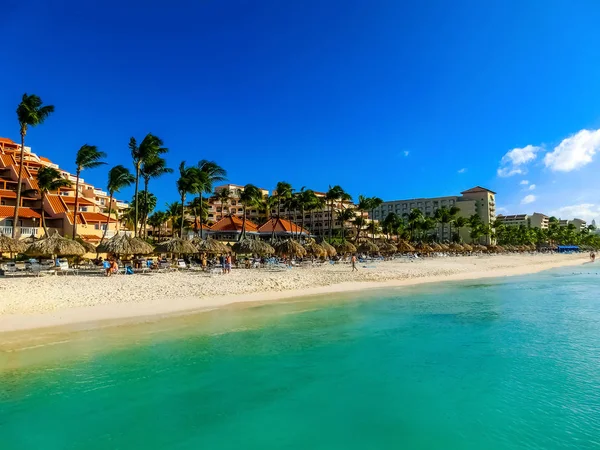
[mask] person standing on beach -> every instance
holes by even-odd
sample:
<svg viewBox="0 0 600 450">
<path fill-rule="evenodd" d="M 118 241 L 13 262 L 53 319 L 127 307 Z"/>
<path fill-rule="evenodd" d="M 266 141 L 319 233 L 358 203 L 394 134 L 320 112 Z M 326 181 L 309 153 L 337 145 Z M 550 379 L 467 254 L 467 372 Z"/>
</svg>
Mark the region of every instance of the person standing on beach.
<svg viewBox="0 0 600 450">
<path fill-rule="evenodd" d="M 356 266 L 356 256 L 357 255 L 353 254 L 351 260 L 352 267 L 352 271 L 358 271 L 358 270 Z"/>
</svg>

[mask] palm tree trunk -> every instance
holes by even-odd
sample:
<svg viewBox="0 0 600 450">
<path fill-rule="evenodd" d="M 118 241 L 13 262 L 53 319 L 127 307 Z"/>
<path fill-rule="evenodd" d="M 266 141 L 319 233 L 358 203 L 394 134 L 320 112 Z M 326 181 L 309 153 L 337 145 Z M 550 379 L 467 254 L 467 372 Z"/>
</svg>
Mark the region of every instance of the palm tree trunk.
<svg viewBox="0 0 600 450">
<path fill-rule="evenodd" d="M 18 181 L 16 203 L 14 211 L 13 223 L 12 232 L 12 238 L 15 239 L 16 237 L 17 228 L 21 198 L 22 182 L 22 176 L 24 164 L 24 147 L 25 137 L 26 131 L 22 126 L 21 133 L 21 141 L 20 160 L 18 176 Z"/>
<path fill-rule="evenodd" d="M 374 244 L 375 240 L 375 230 L 374 213 L 374 209 L 372 209 L 371 212 L 371 216 L 372 234 L 372 241 Z"/>
<path fill-rule="evenodd" d="M 76 173 L 76 187 L 75 198 L 74 211 L 73 216 L 72 239 L 76 239 L 77 226 L 77 222 L 76 217 L 77 219 L 78 202 L 79 192 L 78 188 L 80 176 L 80 170 L 78 169 Z"/>
<path fill-rule="evenodd" d="M 305 212 L 303 207 L 301 210 L 301 228 L 303 231 L 304 227 L 304 216 Z"/>
<path fill-rule="evenodd" d="M 146 232 L 146 228 L 148 213 L 148 188 L 149 180 L 148 178 L 144 178 L 144 208 L 142 218 L 142 222 L 140 225 L 140 233 L 143 237 L 147 237 Z"/>
<path fill-rule="evenodd" d="M 140 165 L 139 161 L 136 165 L 135 191 L 134 197 L 135 201 L 134 230 L 134 236 L 137 237 L 137 228 L 139 216 L 139 201 L 138 197 L 139 187 Z"/>
<path fill-rule="evenodd" d="M 202 218 L 203 200 L 203 196 L 201 192 L 200 197 L 200 237 L 202 240 L 203 228 Z M 222 209 L 222 215 L 223 213 L 223 207 L 221 207 Z"/>
<path fill-rule="evenodd" d="M 243 240 L 245 238 L 246 224 L 246 208 L 244 205 L 243 212 L 243 217 L 242 232 L 240 235 L 239 241 Z"/>
<path fill-rule="evenodd" d="M 184 193 L 181 197 L 182 208 L 181 217 L 180 232 L 179 237 L 182 238 L 183 238 L 184 219 L 185 213 L 185 195 Z"/>
<path fill-rule="evenodd" d="M 333 221 L 333 199 L 330 203 L 329 216 L 329 222 L 330 220 L 329 227 L 329 239 L 330 243 L 332 239 Z"/>
<path fill-rule="evenodd" d="M 102 237 L 100 243 L 101 244 L 105 239 L 109 225 L 110 220 L 112 211 L 112 209 L 113 191 L 112 193 L 111 191 L 109 199 L 109 204 L 108 215 Z"/>
<path fill-rule="evenodd" d="M 48 238 L 48 232 L 45 219 L 44 203 L 45 197 L 45 192 L 41 191 L 41 219 L 42 225 L 44 232 L 44 236 Z"/>
</svg>

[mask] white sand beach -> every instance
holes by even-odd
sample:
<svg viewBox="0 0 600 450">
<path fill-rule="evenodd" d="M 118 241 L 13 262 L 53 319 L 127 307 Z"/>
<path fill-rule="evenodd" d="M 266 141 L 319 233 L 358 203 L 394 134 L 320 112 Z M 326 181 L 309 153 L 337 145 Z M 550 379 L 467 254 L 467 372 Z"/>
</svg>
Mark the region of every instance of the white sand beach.
<svg viewBox="0 0 600 450">
<path fill-rule="evenodd" d="M 588 259 L 586 255 L 538 255 L 509 255 L 433 258 L 410 261 L 405 259 L 359 265 L 359 271 L 352 273 L 349 265 L 340 264 L 311 268 L 295 268 L 280 272 L 273 272 L 257 269 L 236 269 L 229 275 L 208 275 L 204 273 L 179 272 L 113 276 L 109 278 L 101 276 L 56 276 L 0 278 L 0 332 L 22 330 L 75 324 L 207 310 L 241 302 L 261 302 L 302 296 L 425 283 L 527 274 L 562 266 L 583 264 Z"/>
</svg>

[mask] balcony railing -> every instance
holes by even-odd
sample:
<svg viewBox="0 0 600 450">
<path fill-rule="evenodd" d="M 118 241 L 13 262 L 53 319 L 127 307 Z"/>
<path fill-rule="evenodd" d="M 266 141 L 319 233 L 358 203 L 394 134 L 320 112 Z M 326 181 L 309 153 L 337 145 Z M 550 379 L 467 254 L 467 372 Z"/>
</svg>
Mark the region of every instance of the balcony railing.
<svg viewBox="0 0 600 450">
<path fill-rule="evenodd" d="M 30 236 L 32 235 L 37 236 L 42 233 L 40 228 L 34 227 L 21 227 L 16 231 L 20 231 L 20 236 Z M 12 236 L 13 228 L 12 226 L 0 226 L 0 233 L 1 233 L 7 236 Z"/>
</svg>

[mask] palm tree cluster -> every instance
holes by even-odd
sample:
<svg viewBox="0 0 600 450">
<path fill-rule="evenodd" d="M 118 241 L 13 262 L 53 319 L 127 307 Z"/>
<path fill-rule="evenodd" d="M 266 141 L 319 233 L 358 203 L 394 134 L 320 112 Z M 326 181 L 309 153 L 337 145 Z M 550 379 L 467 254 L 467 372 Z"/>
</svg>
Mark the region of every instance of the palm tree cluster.
<svg viewBox="0 0 600 450">
<path fill-rule="evenodd" d="M 559 220 L 554 217 L 550 217 L 548 229 L 535 228 L 528 225 L 512 226 L 508 226 L 498 221 L 494 225 L 496 239 L 500 245 L 522 246 L 523 245 L 534 245 L 538 247 L 553 247 L 557 245 L 574 245 L 585 246 L 595 248 L 600 248 L 600 236 L 592 232 L 596 229 L 592 224 L 578 231 L 573 223 L 566 226 L 560 226 Z"/>
</svg>

